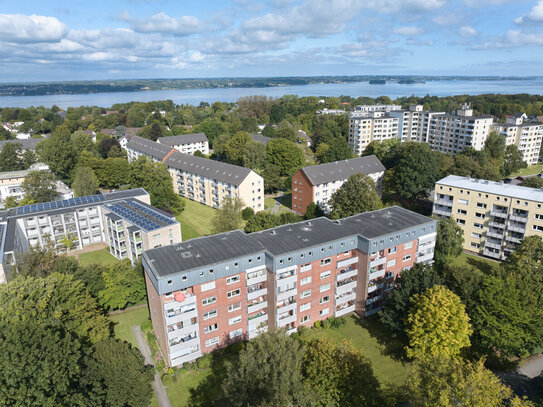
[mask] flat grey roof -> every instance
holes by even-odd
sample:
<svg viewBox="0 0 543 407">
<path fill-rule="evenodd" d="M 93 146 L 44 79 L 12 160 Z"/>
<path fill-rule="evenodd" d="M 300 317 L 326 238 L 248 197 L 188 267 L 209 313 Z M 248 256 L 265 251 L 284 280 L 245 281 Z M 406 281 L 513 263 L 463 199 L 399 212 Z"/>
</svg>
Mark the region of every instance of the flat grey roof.
<svg viewBox="0 0 543 407">
<path fill-rule="evenodd" d="M 208 178 L 235 185 L 240 185 L 249 174 L 251 170 L 247 168 L 212 160 L 207 158 L 199 157 L 181 153 L 176 150 L 174 150 L 163 163 L 170 167 L 188 172 Z"/>
<path fill-rule="evenodd" d="M 316 219 L 281 226 L 263 231 L 247 234 L 239 230 L 226 233 L 193 239 L 183 243 L 146 250 L 143 255 L 156 276 L 162 277 L 208 266 L 255 253 L 266 251 L 274 255 L 280 255 L 331 242 L 351 236 L 361 236 L 367 239 L 373 239 L 403 230 L 424 224 L 435 223 L 435 220 L 399 207 L 391 207 L 376 211 L 364 213 L 336 221 L 323 217 Z"/>
<path fill-rule="evenodd" d="M 538 189 L 503 183 L 494 181 L 482 180 L 472 178 L 453 175 L 450 175 L 436 182 L 436 184 L 459 188 L 463 188 L 512 198 L 516 198 L 540 202 L 543 202 L 543 189 Z"/>
<path fill-rule="evenodd" d="M 144 251 L 143 255 L 155 275 L 161 277 L 203 267 L 209 266 L 263 251 L 263 249 L 258 242 L 239 230 L 229 232 L 190 240 L 189 241 L 172 245 L 156 248 Z"/>
<path fill-rule="evenodd" d="M 478 116 L 464 116 L 452 114 L 444 113 L 439 113 L 434 116 L 435 117 L 443 117 L 455 119 L 474 120 L 476 120 L 493 118 L 495 117 L 489 114 L 486 114 Z"/>
<path fill-rule="evenodd" d="M 360 173 L 367 175 L 374 173 L 385 171 L 385 167 L 375 155 L 371 155 L 345 160 L 328 163 L 312 166 L 302 168 L 301 170 L 307 177 L 313 185 L 317 185 L 329 182 L 346 179 L 352 175 Z"/>
<path fill-rule="evenodd" d="M 127 149 L 131 149 L 152 157 L 160 161 L 164 160 L 165 157 L 172 151 L 172 147 L 157 143 L 147 139 L 138 136 L 134 136 L 127 142 Z"/>
<path fill-rule="evenodd" d="M 174 136 L 166 137 L 162 137 L 158 138 L 158 143 L 170 146 L 181 145 L 196 143 L 204 142 L 208 142 L 208 139 L 205 134 L 201 132 L 201 133 L 186 134 Z"/>
<path fill-rule="evenodd" d="M 307 221 L 281 226 L 267 230 L 254 233 L 250 235 L 259 241 L 265 249 L 274 255 L 279 255 L 326 243 L 351 236 L 358 235 L 368 239 L 372 239 L 429 222 L 433 222 L 432 219 L 409 210 L 394 206 L 380 210 L 358 214 L 353 216 L 334 221 L 324 217 Z"/>
</svg>

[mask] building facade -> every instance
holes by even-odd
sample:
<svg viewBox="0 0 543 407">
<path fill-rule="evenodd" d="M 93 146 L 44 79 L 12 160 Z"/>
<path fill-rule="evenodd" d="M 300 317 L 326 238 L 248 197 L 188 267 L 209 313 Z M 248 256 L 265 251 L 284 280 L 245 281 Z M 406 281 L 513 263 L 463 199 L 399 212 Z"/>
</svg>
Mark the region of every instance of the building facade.
<svg viewBox="0 0 543 407">
<path fill-rule="evenodd" d="M 128 160 L 132 161 L 143 155 L 148 157 L 155 161 L 164 163 L 169 169 L 175 191 L 181 196 L 215 208 L 219 208 L 225 197 L 239 197 L 243 202 L 245 207 L 250 207 L 256 211 L 264 210 L 264 182 L 262 177 L 250 169 L 192 155 L 182 153 L 169 146 L 138 137 L 134 137 L 127 145 Z"/>
<path fill-rule="evenodd" d="M 196 151 L 200 151 L 202 154 L 207 155 L 209 154 L 209 144 L 208 139 L 204 133 L 196 133 L 192 134 L 186 134 L 175 136 L 165 137 L 161 137 L 157 140 L 159 144 L 163 144 L 175 149 L 180 152 L 186 154 L 193 155 Z"/>
<path fill-rule="evenodd" d="M 503 260 L 513 252 L 522 242 L 525 236 L 535 235 L 543 237 L 543 190 L 490 181 L 474 179 L 451 175 L 436 182 L 435 187 L 433 214 L 442 218 L 453 217 L 464 231 L 464 249 L 473 252 L 498 260 Z"/>
<path fill-rule="evenodd" d="M 534 165 L 538 163 L 540 154 L 541 146 L 543 138 L 543 123 L 535 122 L 527 122 L 528 117 L 524 114 L 519 114 L 512 116 L 508 116 L 505 123 L 497 123 L 492 125 L 492 130 L 504 135 L 506 140 L 506 145 L 515 145 L 523 155 L 523 161 L 530 165 Z"/>
<path fill-rule="evenodd" d="M 375 155 L 346 160 L 307 167 L 303 168 L 293 175 L 292 180 L 292 210 L 301 215 L 305 214 L 308 205 L 312 202 L 320 206 L 325 213 L 328 213 L 330 209 L 328 203 L 333 193 L 337 191 L 350 176 L 360 173 L 371 177 L 375 183 L 377 192 L 381 195 L 385 168 Z"/>
<path fill-rule="evenodd" d="M 355 312 L 362 316 L 369 316 L 377 312 L 386 293 L 391 290 L 396 276 L 416 263 L 432 263 L 436 232 L 436 221 L 401 208 L 390 208 L 361 214 L 336 221 L 320 218 L 279 227 L 251 234 L 235 231 L 191 240 L 184 243 L 145 251 L 143 259 L 153 329 L 161 349 L 169 365 L 174 366 L 193 360 L 208 352 L 241 339 L 251 339 L 268 330 L 284 329 L 290 334 L 300 326 L 311 326 L 314 322 Z"/>
<path fill-rule="evenodd" d="M 29 205 L 10 209 L 0 212 L 0 223 L 4 232 L 4 239 L 1 243 L 3 250 L 0 255 L 5 270 L 16 261 L 16 254 L 30 250 L 31 246 L 44 247 L 51 241 L 57 251 L 78 250 L 95 243 L 106 243 L 111 254 L 119 259 L 129 258 L 133 263 L 141 256 L 143 251 L 152 248 L 182 242 L 180 223 L 173 216 L 150 206 L 150 197 L 143 188 L 106 194 L 87 196 L 58 201 Z M 5 282 L 5 275 L 0 275 L 0 282 Z"/>
<path fill-rule="evenodd" d="M 399 128 L 399 118 L 391 116 L 379 111 L 360 114 L 352 113 L 349 119 L 349 143 L 355 155 L 360 156 L 372 141 L 384 141 L 390 139 L 397 139 Z"/>
<path fill-rule="evenodd" d="M 390 117 L 398 117 L 398 137 L 401 142 L 413 141 L 414 142 L 420 142 L 421 125 L 423 124 L 423 117 L 424 113 L 422 105 L 411 105 L 408 110 L 394 110 L 389 113 Z"/>
</svg>

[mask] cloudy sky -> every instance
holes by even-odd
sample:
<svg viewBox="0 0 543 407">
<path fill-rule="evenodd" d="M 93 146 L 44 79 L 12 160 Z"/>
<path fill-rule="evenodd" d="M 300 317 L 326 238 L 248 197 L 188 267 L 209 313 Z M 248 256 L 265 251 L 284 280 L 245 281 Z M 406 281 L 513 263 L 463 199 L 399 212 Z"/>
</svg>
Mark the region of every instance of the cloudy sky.
<svg viewBox="0 0 543 407">
<path fill-rule="evenodd" d="M 67 1 L 20 0 L 3 2 L 0 17 L 0 82 L 135 78 L 253 76 L 287 76 L 378 74 L 476 75 L 543 75 L 543 1 L 498 0 L 270 0 L 261 2 L 246 0 L 121 0 Z"/>
</svg>

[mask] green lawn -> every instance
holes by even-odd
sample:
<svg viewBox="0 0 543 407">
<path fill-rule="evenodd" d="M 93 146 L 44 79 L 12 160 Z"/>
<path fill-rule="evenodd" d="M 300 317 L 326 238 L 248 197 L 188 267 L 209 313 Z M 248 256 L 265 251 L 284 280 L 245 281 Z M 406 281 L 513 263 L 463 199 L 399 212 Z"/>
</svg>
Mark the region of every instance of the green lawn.
<svg viewBox="0 0 543 407">
<path fill-rule="evenodd" d="M 109 317 L 111 321 L 115 323 L 114 329 L 116 337 L 124 340 L 136 346 L 135 340 L 131 330 L 132 326 L 140 325 L 149 318 L 149 314 L 147 304 L 146 306 L 135 308 L 130 308 L 120 313 L 110 315 Z"/>
<path fill-rule="evenodd" d="M 276 201 L 275 198 L 271 197 L 267 198 L 265 198 L 265 204 L 264 202 L 265 209 L 270 209 L 274 206 Z"/>
<path fill-rule="evenodd" d="M 185 407 L 189 405 L 190 395 L 191 395 L 190 390 L 195 389 L 214 371 L 210 368 L 209 369 L 197 370 L 188 370 L 184 369 L 177 373 L 177 382 L 166 387 L 166 391 L 173 407 Z"/>
<path fill-rule="evenodd" d="M 374 373 L 381 383 L 394 383 L 399 385 L 404 383 L 408 376 L 409 370 L 409 366 L 400 360 L 403 356 L 403 344 L 391 337 L 384 327 L 380 323 L 376 317 L 368 318 L 361 320 L 354 316 L 345 317 L 346 324 L 337 329 L 312 329 L 310 333 L 316 337 L 323 336 L 335 341 L 339 342 L 344 339 L 351 340 L 355 347 L 362 349 L 363 354 L 371 360 Z"/>
<path fill-rule="evenodd" d="M 518 176 L 531 175 L 538 174 L 542 172 L 543 172 L 543 164 L 536 164 L 538 165 L 529 166 L 526 168 L 521 169 L 521 170 L 516 173 L 512 174 L 508 177 L 513 178 L 514 178 Z"/>
<path fill-rule="evenodd" d="M 486 274 L 490 273 L 492 269 L 499 266 L 498 262 L 478 256 L 468 254 L 464 252 L 459 256 L 450 260 L 453 264 L 460 266 L 470 265 L 475 267 L 479 269 Z"/>
<path fill-rule="evenodd" d="M 265 198 L 265 210 L 273 208 L 276 202 L 280 199 L 281 199 L 279 209 L 277 213 L 279 213 L 285 211 L 290 211 L 291 205 L 291 194 L 289 193 L 290 194 L 286 194 L 281 197 L 273 197 Z"/>
<path fill-rule="evenodd" d="M 186 205 L 182 213 L 176 218 L 181 224 L 183 240 L 187 240 L 196 237 L 213 234 L 213 229 L 212 222 L 217 210 L 213 208 L 185 198 Z"/>
<path fill-rule="evenodd" d="M 96 264 L 107 265 L 116 263 L 119 260 L 112 256 L 107 249 L 101 249 L 95 251 L 81 254 L 78 256 L 81 266 L 86 266 L 92 264 Z"/>
</svg>

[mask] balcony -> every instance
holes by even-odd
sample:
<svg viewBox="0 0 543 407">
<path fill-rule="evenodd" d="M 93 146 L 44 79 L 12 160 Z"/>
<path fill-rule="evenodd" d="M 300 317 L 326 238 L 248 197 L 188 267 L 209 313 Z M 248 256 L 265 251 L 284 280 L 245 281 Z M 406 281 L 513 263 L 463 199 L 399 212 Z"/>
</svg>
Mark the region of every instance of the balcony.
<svg viewBox="0 0 543 407">
<path fill-rule="evenodd" d="M 253 273 L 247 273 L 246 282 L 247 286 L 267 281 L 267 273 L 265 272 L 261 274 L 256 273 L 252 272 Z M 251 276 L 252 275 L 251 279 L 249 276 Z"/>
<path fill-rule="evenodd" d="M 377 295 L 377 296 L 370 298 L 369 297 L 366 301 L 366 305 L 371 305 L 373 303 L 377 302 L 382 299 L 382 295 Z"/>
<path fill-rule="evenodd" d="M 431 261 L 434 257 L 434 253 L 433 251 L 430 251 L 426 252 L 421 252 L 417 253 L 416 262 L 419 263 L 423 263 Z"/>
<path fill-rule="evenodd" d="M 507 218 L 508 214 L 507 212 L 492 210 L 491 209 L 490 215 L 494 217 L 505 218 Z"/>
<path fill-rule="evenodd" d="M 354 301 L 356 297 L 356 293 L 353 291 L 354 292 L 350 292 L 344 293 L 340 295 L 336 295 L 336 304 L 341 304 L 350 301 Z"/>
<path fill-rule="evenodd" d="M 247 300 L 252 300 L 257 298 L 262 297 L 267 294 L 267 289 L 263 283 L 261 283 L 256 285 L 257 286 L 248 287 L 247 294 Z"/>
<path fill-rule="evenodd" d="M 262 327 L 254 330 L 250 330 L 248 333 L 248 338 L 251 339 L 255 338 L 256 337 L 262 333 L 264 333 L 268 331 L 268 326 L 264 326 Z"/>
<path fill-rule="evenodd" d="M 356 286 L 357 282 L 355 279 L 348 279 L 350 280 L 345 280 L 337 283 L 336 292 L 337 295 L 353 290 Z"/>
<path fill-rule="evenodd" d="M 491 252 L 491 251 L 485 249 L 483 252 L 483 255 L 486 256 L 491 257 L 496 259 L 500 259 L 500 253 Z"/>
<path fill-rule="evenodd" d="M 337 269 L 346 268 L 346 267 L 356 263 L 358 262 L 358 257 L 352 257 L 341 261 L 337 263 L 336 267 Z"/>
<path fill-rule="evenodd" d="M 285 300 L 277 304 L 277 314 L 281 314 L 290 311 L 294 310 L 297 308 L 297 304 L 296 300 L 292 299 L 294 300 Z"/>
<path fill-rule="evenodd" d="M 518 244 L 522 243 L 522 238 L 510 236 L 506 236 L 505 239 L 506 240 L 510 242 L 516 243 Z"/>
<path fill-rule="evenodd" d="M 286 276 L 282 278 L 278 277 L 277 282 L 277 287 L 284 287 L 290 285 L 291 285 L 297 282 L 297 275 L 295 274 L 293 275 Z"/>
<path fill-rule="evenodd" d="M 386 263 L 386 257 L 376 257 L 375 259 L 370 261 L 370 265 L 369 263 L 370 268 L 374 268 L 378 266 Z"/>
<path fill-rule="evenodd" d="M 526 223 L 527 221 L 527 215 L 525 216 L 520 216 L 517 214 L 513 215 L 510 215 L 509 219 L 517 222 Z"/>
<path fill-rule="evenodd" d="M 439 198 L 438 198 L 434 200 L 434 204 L 451 207 L 452 209 L 453 205 L 453 200 L 447 200 Z"/>
<path fill-rule="evenodd" d="M 374 284 L 368 285 L 367 292 L 368 294 L 373 292 L 379 289 L 383 288 L 384 284 L 382 283 L 378 284 Z"/>
<path fill-rule="evenodd" d="M 187 362 L 193 361 L 198 358 L 202 355 L 197 344 L 191 344 L 190 346 L 182 347 L 174 351 L 170 346 L 170 357 L 172 366 L 177 366 Z"/>
<path fill-rule="evenodd" d="M 336 275 L 336 279 L 337 281 L 341 281 L 357 275 L 357 269 L 353 268 L 347 268 L 349 269 L 344 269 L 340 271 L 340 273 Z"/>
<path fill-rule="evenodd" d="M 452 215 L 452 211 L 448 210 L 446 210 L 434 207 L 433 210 L 433 214 L 437 214 L 437 215 L 449 217 Z"/>
<path fill-rule="evenodd" d="M 525 233 L 525 225 L 513 224 L 510 222 L 507 227 L 508 230 L 520 233 Z"/>
<path fill-rule="evenodd" d="M 267 307 L 267 301 L 260 301 L 262 302 L 257 302 L 247 306 L 247 313 L 249 314 L 258 311 Z"/>
<path fill-rule="evenodd" d="M 248 318 L 248 330 L 251 331 L 257 329 L 261 324 L 265 323 L 268 319 L 268 315 L 263 312 L 261 312 Z"/>
<path fill-rule="evenodd" d="M 176 329 L 171 329 L 167 328 L 168 332 L 167 331 L 168 340 L 169 340 L 190 334 L 192 332 L 198 332 L 199 326 L 196 319 L 187 323 L 183 325 L 183 321 L 173 325 L 177 325 Z M 190 322 L 195 322 L 194 324 L 190 324 Z"/>
<path fill-rule="evenodd" d="M 369 273 L 369 278 L 370 280 L 379 278 L 384 277 L 385 273 L 386 273 L 386 269 L 384 268 L 380 270 L 378 270 L 374 268 L 370 268 Z"/>
<path fill-rule="evenodd" d="M 287 325 L 295 322 L 297 317 L 296 318 L 296 314 L 291 315 L 289 314 L 285 316 L 279 316 L 277 322 L 277 326 L 280 327 L 284 327 Z"/>
<path fill-rule="evenodd" d="M 488 226 L 500 229 L 504 229 L 506 225 L 505 223 L 500 223 L 492 221 L 488 223 Z"/>
<path fill-rule="evenodd" d="M 337 307 L 335 313 L 335 317 L 339 317 L 355 311 L 355 305 L 353 304 L 349 306 L 338 310 Z"/>
<path fill-rule="evenodd" d="M 492 232 L 487 232 L 486 235 L 488 237 L 492 237 L 492 238 L 500 240 L 503 239 L 503 235 L 504 231 L 502 230 L 500 230 L 500 233 Z"/>
<path fill-rule="evenodd" d="M 279 301 L 284 300 L 290 297 L 298 295 L 297 294 L 297 288 L 295 287 L 292 288 L 287 290 L 279 293 L 278 291 L 277 296 L 277 301 Z"/>
<path fill-rule="evenodd" d="M 494 241 L 487 239 L 485 242 L 485 248 L 488 247 L 489 247 L 501 250 L 502 244 L 501 246 L 501 242 L 495 241 Z"/>
</svg>

